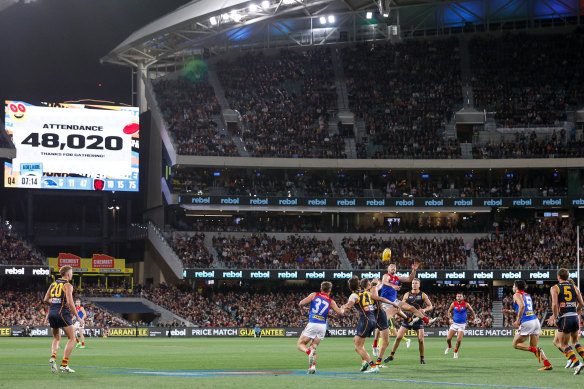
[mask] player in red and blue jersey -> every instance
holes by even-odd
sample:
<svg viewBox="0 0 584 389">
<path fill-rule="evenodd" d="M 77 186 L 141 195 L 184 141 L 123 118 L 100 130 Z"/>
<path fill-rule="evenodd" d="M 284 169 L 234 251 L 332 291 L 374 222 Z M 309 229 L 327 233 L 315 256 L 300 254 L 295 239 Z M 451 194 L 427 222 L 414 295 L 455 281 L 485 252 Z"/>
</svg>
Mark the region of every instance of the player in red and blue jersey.
<svg viewBox="0 0 584 389">
<path fill-rule="evenodd" d="M 451 341 L 455 333 L 457 333 L 457 340 L 456 347 L 454 351 L 454 358 L 458 359 L 458 351 L 460 347 L 467 321 L 467 314 L 469 311 L 472 316 L 472 323 L 476 318 L 475 313 L 471 306 L 464 299 L 464 294 L 460 291 L 456 296 L 456 301 L 451 304 L 448 311 L 451 326 L 447 335 L 447 347 L 444 354 L 448 354 L 452 346 Z"/>
<path fill-rule="evenodd" d="M 74 324 L 74 328 L 77 335 L 75 348 L 79 348 L 84 349 L 85 347 L 84 326 L 77 320 Z M 82 319 L 86 316 L 86 312 L 84 308 L 81 304 L 81 301 L 78 297 L 75 301 L 76 310 L 79 317 Z"/>
<path fill-rule="evenodd" d="M 513 285 L 513 290 L 514 294 L 513 299 L 515 312 L 518 316 L 512 326 L 518 329 L 513 341 L 513 347 L 519 350 L 532 352 L 537 358 L 540 363 L 543 359 L 544 367 L 538 370 L 552 370 L 552 366 L 544 353 L 542 348 L 538 346 L 539 336 L 541 332 L 541 327 L 538 318 L 533 309 L 533 302 L 531 296 L 525 292 L 526 284 L 524 280 L 516 280 Z M 529 338 L 530 344 L 529 346 L 523 343 Z M 503 313 L 510 313 L 508 310 Z"/>
<path fill-rule="evenodd" d="M 72 268 L 69 266 L 62 266 L 59 271 L 62 276 L 51 284 L 44 297 L 44 302 L 50 303 L 50 305 L 48 317 L 53 336 L 52 349 L 52 354 L 50 360 L 51 369 L 54 374 L 58 372 L 56 359 L 56 355 L 61 337 L 60 331 L 63 330 L 67 336 L 68 340 L 64 352 L 64 356 L 60 368 L 61 372 L 74 373 L 75 371 L 68 366 L 68 360 L 74 346 L 75 338 L 73 323 L 73 316 L 84 326 L 84 320 L 79 317 L 72 298 L 73 287 L 70 282 L 72 278 Z"/>
<path fill-rule="evenodd" d="M 569 270 L 562 268 L 557 271 L 558 284 L 554 285 L 550 290 L 552 301 L 552 310 L 553 314 L 548 320 L 548 325 L 557 326 L 556 336 L 554 339 L 554 344 L 565 356 L 569 360 L 565 368 L 574 367 L 574 375 L 579 375 L 584 366 L 577 358 L 574 351 L 575 348 L 579 355 L 584 359 L 584 349 L 578 340 L 579 326 L 579 319 L 584 303 L 583 299 L 580 292 L 573 282 L 569 282 Z M 570 346 L 570 340 L 574 347 Z"/>
<path fill-rule="evenodd" d="M 393 263 L 388 265 L 387 272 L 382 278 L 380 296 L 385 298 L 393 302 L 399 301 L 397 293 L 401 288 L 400 283 L 411 282 L 415 277 L 419 264 L 414 262 L 411 273 L 408 277 L 400 277 L 395 275 L 397 269 L 396 264 Z M 394 318 L 396 314 L 406 320 L 409 318 L 396 307 L 382 303 L 382 306 L 385 311 L 391 331 L 394 337 L 397 337 L 397 331 L 394 325 Z M 377 344 L 378 333 L 376 330 L 376 337 L 373 346 L 373 354 L 377 356 L 379 355 L 380 349 Z M 404 337 L 408 349 L 410 347 L 411 343 L 410 339 Z"/>
<path fill-rule="evenodd" d="M 330 298 L 330 293 L 332 289 L 332 283 L 327 281 L 321 282 L 321 289 L 320 293 L 314 292 L 299 302 L 300 306 L 310 303 L 309 316 L 309 321 L 307 325 L 298 340 L 297 344 L 297 348 L 308 355 L 309 363 L 309 367 L 308 374 L 314 374 L 316 371 L 316 349 L 320 342 L 325 337 L 327 326 L 327 320 L 329 312 L 331 308 L 339 315 L 344 315 L 345 311 L 339 308 L 335 301 Z M 307 345 L 311 342 L 310 346 Z"/>
</svg>

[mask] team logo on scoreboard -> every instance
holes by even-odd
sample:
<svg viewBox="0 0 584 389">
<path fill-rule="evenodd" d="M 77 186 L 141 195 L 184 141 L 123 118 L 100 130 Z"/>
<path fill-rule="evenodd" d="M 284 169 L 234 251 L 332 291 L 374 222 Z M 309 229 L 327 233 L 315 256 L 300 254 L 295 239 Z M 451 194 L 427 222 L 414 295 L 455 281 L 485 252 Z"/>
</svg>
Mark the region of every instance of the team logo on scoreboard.
<svg viewBox="0 0 584 389">
<path fill-rule="evenodd" d="M 132 135 L 138 132 L 139 130 L 139 124 L 137 123 L 133 123 L 126 125 L 123 129 L 124 134 L 131 135 Z"/>
<path fill-rule="evenodd" d="M 105 181 L 100 179 L 95 179 L 93 183 L 94 189 L 98 191 L 102 191 L 104 189 L 105 185 Z"/>
</svg>

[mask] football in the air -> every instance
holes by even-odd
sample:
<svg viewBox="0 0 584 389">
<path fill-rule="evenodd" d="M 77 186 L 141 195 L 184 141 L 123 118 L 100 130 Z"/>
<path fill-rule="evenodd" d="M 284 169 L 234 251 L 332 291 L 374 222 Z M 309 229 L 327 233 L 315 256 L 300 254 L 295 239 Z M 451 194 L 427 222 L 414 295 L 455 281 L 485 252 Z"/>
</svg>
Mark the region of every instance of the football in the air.
<svg viewBox="0 0 584 389">
<path fill-rule="evenodd" d="M 382 254 L 382 261 L 385 262 L 389 262 L 392 254 L 391 249 L 388 248 L 384 249 L 384 250 Z"/>
</svg>

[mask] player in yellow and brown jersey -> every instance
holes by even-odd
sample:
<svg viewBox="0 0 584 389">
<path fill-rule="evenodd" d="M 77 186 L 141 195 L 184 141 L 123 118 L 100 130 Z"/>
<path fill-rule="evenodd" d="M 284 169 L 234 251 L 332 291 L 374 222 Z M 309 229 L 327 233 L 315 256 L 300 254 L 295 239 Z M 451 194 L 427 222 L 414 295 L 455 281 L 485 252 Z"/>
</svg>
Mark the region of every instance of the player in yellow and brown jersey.
<svg viewBox="0 0 584 389">
<path fill-rule="evenodd" d="M 53 373 L 58 373 L 56 356 L 61 338 L 60 331 L 62 329 L 68 337 L 64 352 L 64 356 L 60 368 L 61 372 L 74 373 L 75 371 L 68 366 L 69 357 L 75 344 L 75 331 L 73 327 L 73 318 L 75 317 L 83 327 L 84 321 L 79 316 L 76 309 L 72 295 L 73 287 L 70 282 L 72 278 L 72 268 L 69 266 L 62 266 L 59 271 L 62 277 L 52 283 L 46 293 L 44 298 L 44 302 L 51 303 L 50 307 L 48 317 L 53 336 L 52 347 L 52 354 L 50 360 L 51 369 Z"/>
<path fill-rule="evenodd" d="M 359 280 L 356 276 L 347 281 L 349 288 L 352 292 L 347 303 L 341 307 L 346 313 L 352 306 L 357 306 L 360 316 L 356 329 L 356 336 L 354 337 L 355 349 L 358 354 L 362 357 L 363 361 L 361 371 L 368 373 L 378 373 L 379 369 L 376 365 L 375 361 L 372 361 L 368 353 L 364 348 L 364 344 L 365 340 L 377 326 L 375 311 L 378 307 L 374 300 L 378 300 L 387 304 L 396 305 L 395 303 L 377 295 L 372 295 L 370 291 L 371 283 L 368 279 L 363 279 Z M 365 371 L 368 366 L 371 366 L 371 370 Z"/>
<path fill-rule="evenodd" d="M 419 342 L 420 362 L 421 364 L 425 364 L 424 354 L 425 350 L 424 339 L 424 323 L 428 324 L 432 324 L 439 318 L 434 318 L 429 320 L 427 319 L 407 322 L 402 323 L 394 342 L 390 356 L 384 359 L 386 363 L 393 360 L 396 351 L 407 330 L 412 329 L 417 332 Z M 412 280 L 412 290 L 404 295 L 403 301 L 418 310 L 424 315 L 428 312 L 433 310 L 433 306 L 427 295 L 420 291 L 420 280 L 416 278 Z"/>
<path fill-rule="evenodd" d="M 578 361 L 573 349 L 569 344 L 571 339 L 577 351 L 584 359 L 584 349 L 578 342 L 579 320 L 584 302 L 580 293 L 573 283 L 568 281 L 569 273 L 567 269 L 562 268 L 558 270 L 557 274 L 558 284 L 554 285 L 550 290 L 552 301 L 552 308 L 553 314 L 548 320 L 548 325 L 557 325 L 557 331 L 556 338 L 553 343 L 565 354 L 569 361 L 567 367 L 573 366 L 575 371 L 573 375 L 578 375 L 584 367 L 584 364 Z"/>
</svg>

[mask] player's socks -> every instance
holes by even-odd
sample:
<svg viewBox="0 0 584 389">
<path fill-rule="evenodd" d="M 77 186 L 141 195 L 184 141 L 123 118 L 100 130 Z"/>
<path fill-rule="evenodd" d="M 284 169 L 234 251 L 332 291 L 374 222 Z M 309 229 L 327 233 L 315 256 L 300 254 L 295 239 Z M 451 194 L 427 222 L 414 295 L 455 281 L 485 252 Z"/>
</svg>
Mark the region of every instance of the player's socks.
<svg viewBox="0 0 584 389">
<path fill-rule="evenodd" d="M 569 346 L 565 349 L 565 353 L 567 358 L 572 360 L 575 363 L 579 362 L 578 361 L 573 350 L 571 346 Z"/>
<path fill-rule="evenodd" d="M 551 362 L 550 364 L 549 360 L 545 359 L 543 362 L 544 366 L 551 366 Z"/>
<path fill-rule="evenodd" d="M 578 343 L 574 346 L 578 354 L 584 359 L 584 347 Z"/>
<path fill-rule="evenodd" d="M 84 346 L 84 342 L 80 343 L 83 345 L 81 346 Z"/>
<path fill-rule="evenodd" d="M 458 353 L 458 348 L 456 348 L 454 352 L 457 353 Z"/>
<path fill-rule="evenodd" d="M 76 339 L 76 343 L 79 343 L 79 339 Z"/>
<path fill-rule="evenodd" d="M 376 338 L 373 343 L 373 347 L 377 347 L 378 341 Z"/>
<path fill-rule="evenodd" d="M 395 352 L 392 351 L 390 355 L 391 356 L 389 356 L 383 360 L 385 361 L 383 362 L 387 362 L 386 363 L 393 360 L 394 358 Z"/>
<path fill-rule="evenodd" d="M 308 349 L 305 353 L 308 355 L 310 355 L 311 349 Z"/>
<path fill-rule="evenodd" d="M 422 319 L 426 325 L 427 323 L 428 325 L 429 319 L 428 318 L 424 316 Z"/>
<path fill-rule="evenodd" d="M 52 359 L 56 359 L 56 353 L 52 353 L 51 356 Z"/>
<path fill-rule="evenodd" d="M 537 348 L 532 346 L 529 346 L 529 351 L 535 354 L 536 352 L 537 354 Z"/>
<path fill-rule="evenodd" d="M 426 364 L 424 357 L 425 356 L 420 356 L 420 364 Z"/>
<path fill-rule="evenodd" d="M 68 364 L 68 362 L 69 358 L 63 358 L 61 365 L 62 366 L 67 366 Z"/>
<path fill-rule="evenodd" d="M 565 355 L 565 354 L 564 350 L 560 347 L 557 347 L 557 348 L 561 353 Z"/>
<path fill-rule="evenodd" d="M 383 358 L 378 357 L 376 361 L 376 365 L 381 365 L 382 359 Z"/>
</svg>

